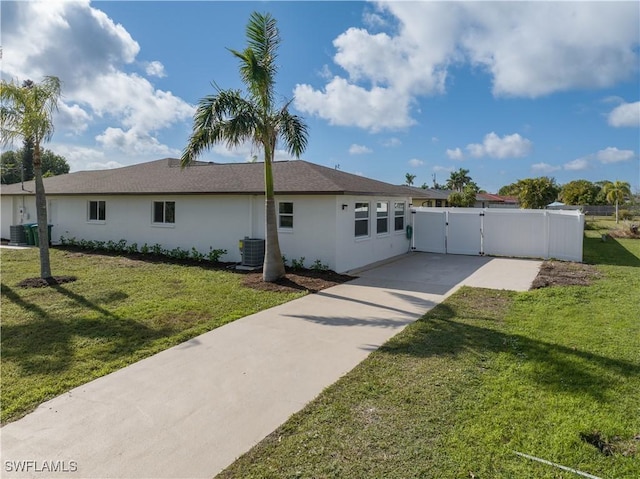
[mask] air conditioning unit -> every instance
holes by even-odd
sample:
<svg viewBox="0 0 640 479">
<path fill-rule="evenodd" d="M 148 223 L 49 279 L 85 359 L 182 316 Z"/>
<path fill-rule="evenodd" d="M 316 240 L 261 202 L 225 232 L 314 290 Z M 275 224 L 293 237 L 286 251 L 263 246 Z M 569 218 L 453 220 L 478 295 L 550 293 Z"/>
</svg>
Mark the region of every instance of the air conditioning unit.
<svg viewBox="0 0 640 479">
<path fill-rule="evenodd" d="M 265 254 L 265 240 L 263 239 L 249 238 L 247 237 L 239 242 L 242 258 L 241 265 L 245 267 L 254 268 L 258 268 L 263 266 Z"/>
</svg>

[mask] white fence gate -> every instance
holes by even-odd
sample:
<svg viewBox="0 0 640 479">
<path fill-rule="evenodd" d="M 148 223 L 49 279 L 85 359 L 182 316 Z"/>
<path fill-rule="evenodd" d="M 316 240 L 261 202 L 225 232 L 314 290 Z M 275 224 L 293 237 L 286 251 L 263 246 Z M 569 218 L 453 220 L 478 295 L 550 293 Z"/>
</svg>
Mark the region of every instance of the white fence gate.
<svg viewBox="0 0 640 479">
<path fill-rule="evenodd" d="M 455 254 L 507 256 L 582 261 L 584 215 L 578 211 L 483 208 L 414 208 L 412 212 L 413 235 L 412 240 L 412 249 L 418 251 Z"/>
</svg>

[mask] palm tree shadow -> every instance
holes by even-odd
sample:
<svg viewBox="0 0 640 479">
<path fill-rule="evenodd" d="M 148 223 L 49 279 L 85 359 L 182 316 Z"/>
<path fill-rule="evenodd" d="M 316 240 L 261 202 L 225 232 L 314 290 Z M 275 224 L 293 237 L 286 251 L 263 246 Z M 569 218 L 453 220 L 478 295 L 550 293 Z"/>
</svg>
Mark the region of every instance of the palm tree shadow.
<svg viewBox="0 0 640 479">
<path fill-rule="evenodd" d="M 534 363 L 534 367 L 523 368 L 522 373 L 540 387 L 557 393 L 587 394 L 601 401 L 616 400 L 608 393 L 614 389 L 621 379 L 640 376 L 640 365 L 622 360 L 614 359 L 586 351 L 534 339 L 520 335 L 505 333 L 489 327 L 495 322 L 495 318 L 474 318 L 475 322 L 481 323 L 486 322 L 487 327 L 465 323 L 452 308 L 445 304 L 441 304 L 432 310 L 434 314 L 417 321 L 409 331 L 397 336 L 381 347 L 380 352 L 384 354 L 409 355 L 423 358 L 448 356 L 455 357 L 469 351 L 482 353 L 508 354 L 515 363 Z"/>
<path fill-rule="evenodd" d="M 88 300 L 84 297 L 60 287 L 54 289 L 83 306 L 99 313 L 98 317 L 79 317 L 75 318 L 61 317 L 54 313 L 48 312 L 36 304 L 26 301 L 9 286 L 2 284 L 1 292 L 5 298 L 27 312 L 35 312 L 39 319 L 10 324 L 2 323 L 2 351 L 3 359 L 18 364 L 23 373 L 37 375 L 63 372 L 79 359 L 75 357 L 78 342 L 93 343 L 92 363 L 100 365 L 142 348 L 151 341 L 171 333 L 168 328 L 154 329 L 136 321 L 120 317 Z"/>
</svg>

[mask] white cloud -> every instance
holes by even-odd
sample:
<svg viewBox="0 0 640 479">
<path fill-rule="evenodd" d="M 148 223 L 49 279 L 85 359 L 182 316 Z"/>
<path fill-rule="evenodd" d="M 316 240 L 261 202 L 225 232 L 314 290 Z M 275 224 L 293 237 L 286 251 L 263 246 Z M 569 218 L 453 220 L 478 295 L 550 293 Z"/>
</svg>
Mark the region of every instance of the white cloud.
<svg viewBox="0 0 640 479">
<path fill-rule="evenodd" d="M 325 87 L 324 91 L 318 91 L 307 85 L 296 85 L 294 90 L 295 100 L 295 107 L 302 112 L 314 114 L 329 121 L 331 125 L 348 126 L 356 126 L 373 132 L 377 132 L 383 129 L 402 129 L 415 123 L 408 115 L 408 105 L 410 101 L 410 97 L 404 93 L 381 87 L 374 87 L 369 90 L 350 83 L 346 80 L 335 76 Z"/>
<path fill-rule="evenodd" d="M 412 159 L 408 161 L 408 164 L 412 167 L 418 167 L 424 165 L 424 161 L 419 159 Z"/>
<path fill-rule="evenodd" d="M 563 169 L 571 171 L 579 171 L 587 169 L 590 166 L 588 158 L 578 158 L 563 165 Z"/>
<path fill-rule="evenodd" d="M 62 143 L 52 142 L 47 148 L 64 157 L 67 162 L 70 166 L 70 171 L 73 172 L 81 170 L 91 169 L 88 165 L 95 163 L 106 162 L 104 150 L 100 150 L 92 148 Z"/>
<path fill-rule="evenodd" d="M 463 160 L 464 158 L 464 154 L 460 148 L 456 148 L 454 149 L 447 149 L 446 152 L 447 157 L 452 160 Z"/>
<path fill-rule="evenodd" d="M 435 144 L 439 142 L 439 138 L 434 136 L 434 137 L 431 138 L 431 142 Z"/>
<path fill-rule="evenodd" d="M 98 162 L 91 162 L 87 164 L 87 170 L 100 170 L 120 168 L 120 167 L 127 166 L 115 161 L 107 161 L 102 163 Z"/>
<path fill-rule="evenodd" d="M 160 131 L 177 123 L 187 121 L 193 114 L 195 108 L 170 92 L 156 89 L 148 79 L 127 71 L 135 66 L 140 47 L 123 26 L 115 23 L 103 12 L 92 6 L 88 0 L 73 1 L 25 2 L 5 2 L 2 7 L 3 53 L 3 75 L 11 78 L 40 80 L 44 75 L 54 75 L 61 79 L 63 88 L 59 114 L 58 132 L 78 134 L 92 127 L 104 130 L 98 137 L 99 143 L 105 147 L 117 147 L 132 157 L 174 153 L 175 149 L 159 143 L 158 136 Z M 147 75 L 156 77 L 164 75 L 164 66 L 158 61 L 144 64 L 147 68 Z"/>
<path fill-rule="evenodd" d="M 375 33 L 361 28 L 350 28 L 334 39 L 335 54 L 332 61 L 345 72 L 340 76 L 333 76 L 323 88 L 300 84 L 296 88 L 296 108 L 325 119 L 332 124 L 354 126 L 373 131 L 404 128 L 413 124 L 411 109 L 418 97 L 444 93 L 449 67 L 470 64 L 481 68 L 491 75 L 494 96 L 536 97 L 577 88 L 602 88 L 630 78 L 638 71 L 639 5 L 634 2 L 376 2 L 376 14 L 365 13 L 364 24 L 373 26 Z"/>
<path fill-rule="evenodd" d="M 557 166 L 555 166 L 542 162 L 534 164 L 531 167 L 532 171 L 537 172 L 535 173 L 547 174 L 561 169 L 561 167 Z"/>
<path fill-rule="evenodd" d="M 608 116 L 608 124 L 615 127 L 640 127 L 640 101 L 632 103 L 624 103 L 618 106 L 611 111 Z"/>
<path fill-rule="evenodd" d="M 69 105 L 63 101 L 58 102 L 58 112 L 54 122 L 56 126 L 70 131 L 74 134 L 79 134 L 86 131 L 93 117 L 84 109 L 77 104 Z"/>
<path fill-rule="evenodd" d="M 166 77 L 164 66 L 161 62 L 157 61 L 153 61 L 146 64 L 145 71 L 148 76 L 153 76 L 161 78 Z"/>
<path fill-rule="evenodd" d="M 616 163 L 620 162 L 629 161 L 635 157 L 635 153 L 631 150 L 620 150 L 615 147 L 607 147 L 606 149 L 598 151 L 595 155 L 595 158 L 604 164 Z"/>
<path fill-rule="evenodd" d="M 449 173 L 455 170 L 454 169 L 453 167 L 435 166 L 432 169 L 435 173 L 439 172 Z"/>
<path fill-rule="evenodd" d="M 143 131 L 133 128 L 125 131 L 120 128 L 109 127 L 101 134 L 96 136 L 95 140 L 107 150 L 117 150 L 135 156 L 153 155 L 163 157 L 171 157 L 180 156 L 180 150 L 174 149 L 162 144 L 154 137 Z"/>
<path fill-rule="evenodd" d="M 531 141 L 522 137 L 518 134 L 506 135 L 501 138 L 493 131 L 485 136 L 482 144 L 469 144 L 466 148 L 472 157 L 489 157 L 501 159 L 508 158 L 517 158 L 527 156 L 531 151 L 533 146 Z"/>
<path fill-rule="evenodd" d="M 349 149 L 349 154 L 353 155 L 366 154 L 370 153 L 373 151 L 371 149 L 365 146 L 356 144 L 352 144 Z"/>
<path fill-rule="evenodd" d="M 388 147 L 397 147 L 401 145 L 402 143 L 400 139 L 393 137 L 386 140 L 382 142 L 383 146 Z"/>
</svg>

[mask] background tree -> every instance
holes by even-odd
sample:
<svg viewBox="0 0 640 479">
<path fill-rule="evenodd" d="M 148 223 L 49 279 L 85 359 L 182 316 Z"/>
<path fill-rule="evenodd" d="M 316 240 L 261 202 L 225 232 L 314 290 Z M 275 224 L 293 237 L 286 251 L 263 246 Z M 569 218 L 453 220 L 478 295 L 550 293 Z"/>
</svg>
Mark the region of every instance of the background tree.
<svg viewBox="0 0 640 479">
<path fill-rule="evenodd" d="M 611 204 L 615 203 L 615 211 L 616 223 L 619 223 L 619 203 L 623 203 L 627 197 L 631 197 L 630 183 L 616 180 L 615 182 L 609 182 L 604 185 L 603 189 L 608 203 Z"/>
<path fill-rule="evenodd" d="M 519 187 L 517 183 L 517 182 L 501 187 L 498 191 L 498 195 L 503 196 L 518 196 L 519 191 Z"/>
<path fill-rule="evenodd" d="M 217 92 L 200 100 L 194 118 L 192 133 L 181 159 L 181 167 L 186 167 L 204 151 L 221 142 L 226 143 L 228 147 L 237 147 L 249 142 L 264 152 L 265 206 L 265 257 L 263 269 L 263 281 L 272 282 L 286 275 L 278 240 L 272 164 L 278 139 L 283 140 L 287 152 L 298 157 L 305 150 L 307 143 L 307 127 L 303 120 L 289 112 L 290 100 L 278 109 L 274 104 L 277 49 L 281 41 L 275 20 L 271 15 L 253 12 L 246 28 L 247 46 L 243 52 L 230 50 L 240 61 L 240 75 L 249 95 L 244 98 L 239 90 L 222 90 L 216 87 Z"/>
<path fill-rule="evenodd" d="M 15 151 L 9 151 L 3 152 L 0 161 L 0 167 L 2 172 L 1 179 L 1 184 L 10 184 L 17 183 L 22 181 L 21 175 L 23 156 L 23 149 Z M 41 159 L 43 178 L 69 173 L 70 169 L 69 165 L 64 157 L 56 154 L 50 150 L 44 149 L 41 153 Z"/>
<path fill-rule="evenodd" d="M 16 83 L 2 80 L 0 87 L 0 130 L 2 134 L 2 140 L 5 145 L 19 138 L 23 140 L 30 139 L 33 143 L 33 166 L 35 183 L 36 205 L 40 253 L 40 266 L 41 278 L 52 281 L 49 253 L 46 199 L 42 175 L 41 152 L 41 143 L 51 140 L 54 130 L 52 116 L 61 94 L 61 81 L 55 76 L 46 76 L 40 84 L 32 83 L 27 86 L 21 86 Z"/>
<path fill-rule="evenodd" d="M 454 190 L 461 193 L 463 192 L 465 186 L 473 180 L 468 176 L 469 170 L 461 168 L 456 171 L 450 172 L 450 178 L 447 180 L 446 185 L 447 189 Z"/>
<path fill-rule="evenodd" d="M 51 177 L 69 173 L 70 169 L 69 165 L 64 157 L 56 154 L 52 150 L 45 149 L 42 154 L 41 160 L 42 166 L 43 177 Z"/>
<path fill-rule="evenodd" d="M 601 188 L 596 184 L 589 181 L 581 179 L 572 181 L 562 186 L 559 195 L 560 200 L 566 204 L 573 205 L 592 205 L 596 204 L 596 199 Z"/>
<path fill-rule="evenodd" d="M 476 197 L 478 190 L 477 186 L 473 181 L 469 184 L 465 185 L 463 192 L 454 192 L 449 195 L 448 201 L 451 206 L 458 207 L 473 207 L 476 202 Z"/>
<path fill-rule="evenodd" d="M 416 177 L 416 175 L 408 173 L 406 173 L 405 176 L 405 184 L 409 186 L 412 186 L 414 181 Z"/>
<path fill-rule="evenodd" d="M 8 184 L 19 183 L 22 178 L 22 160 L 21 151 L 13 151 L 9 150 L 2 153 L 0 160 L 0 168 L 1 176 L 0 180 L 1 184 Z"/>
<path fill-rule="evenodd" d="M 516 183 L 516 187 L 512 191 L 517 191 L 517 195 L 522 208 L 537 209 L 542 209 L 557 199 L 560 189 L 554 178 L 546 177 L 540 177 L 538 178 L 531 178 L 520 180 Z"/>
</svg>

